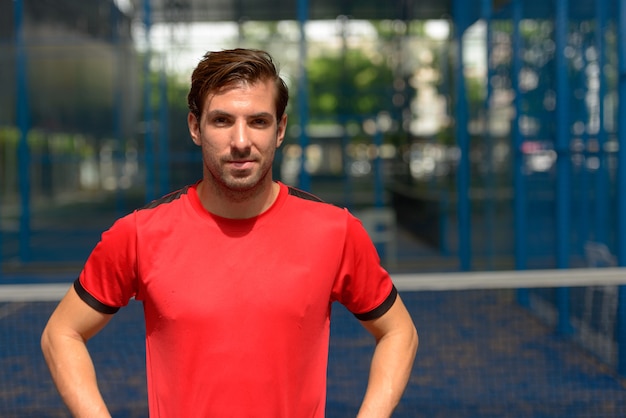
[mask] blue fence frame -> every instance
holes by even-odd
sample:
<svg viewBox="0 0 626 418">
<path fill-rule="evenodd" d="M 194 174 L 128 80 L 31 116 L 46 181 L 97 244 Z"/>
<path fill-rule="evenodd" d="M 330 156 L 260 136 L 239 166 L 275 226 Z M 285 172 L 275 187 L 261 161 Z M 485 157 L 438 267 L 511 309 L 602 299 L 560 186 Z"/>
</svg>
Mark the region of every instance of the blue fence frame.
<svg viewBox="0 0 626 418">
<path fill-rule="evenodd" d="M 520 118 L 524 112 L 519 77 L 523 70 L 521 22 L 539 2 L 511 0 L 501 9 L 494 11 L 490 0 L 477 2 L 454 0 L 452 6 L 454 29 L 454 98 L 455 136 L 460 155 L 456 178 L 456 206 L 452 209 L 458 222 L 457 231 L 459 269 L 466 271 L 472 270 L 472 210 L 470 196 L 470 161 L 471 137 L 468 127 L 470 119 L 464 61 L 463 37 L 467 29 L 480 18 L 487 22 L 488 29 L 493 19 L 509 19 L 513 25 L 512 42 L 514 52 L 511 65 L 511 79 L 515 95 L 514 106 L 516 113 L 512 126 L 511 139 L 514 160 L 512 177 L 515 251 L 515 269 L 528 269 L 529 225 L 528 177 L 523 172 L 523 156 L 521 149 L 525 138 L 520 129 Z M 557 99 L 555 128 L 553 142 L 556 155 L 554 238 L 555 267 L 561 269 L 571 267 L 572 242 L 570 238 L 573 216 L 571 125 L 576 113 L 572 106 L 568 59 L 566 55 L 570 25 L 577 20 L 572 17 L 576 4 L 571 0 L 554 0 L 547 6 L 552 8 L 555 31 L 555 49 L 553 73 L 555 95 Z M 604 32 L 612 15 L 613 7 L 617 6 L 616 13 L 618 69 L 617 94 L 619 100 L 615 185 L 616 225 L 608 224 L 611 197 L 605 152 L 599 154 L 601 168 L 595 176 L 595 188 L 593 234 L 596 241 L 609 242 L 609 231 L 614 230 L 616 258 L 619 266 L 626 266 L 626 192 L 626 129 L 621 125 L 626 119 L 626 0 L 596 0 L 594 4 L 596 28 L 594 45 L 599 52 L 598 61 L 601 69 L 606 63 L 606 47 Z M 31 261 L 31 157 L 27 136 L 30 129 L 29 108 L 28 62 L 23 31 L 24 17 L 24 0 L 14 2 L 17 124 L 19 131 L 17 162 L 21 210 L 19 218 L 19 259 L 24 263 Z M 163 125 L 168 123 L 165 105 L 167 97 L 166 78 L 160 80 L 161 110 L 155 115 L 150 104 L 152 88 L 149 77 L 151 56 L 149 48 L 144 59 L 144 92 L 146 199 L 150 200 L 169 189 L 169 172 L 156 172 L 157 161 L 166 161 L 168 138 L 162 134 L 156 141 L 152 127 L 156 116 Z M 306 58 L 307 54 L 304 26 L 308 19 L 309 0 L 297 0 L 298 19 L 301 31 L 299 88 L 301 92 L 298 105 L 301 123 L 300 144 L 303 149 L 308 145 L 308 102 Z M 619 372 L 626 375 L 626 287 L 620 287 L 619 298 Z M 557 302 L 560 321 L 557 330 L 562 334 L 570 334 L 569 311 L 569 289 L 563 288 L 557 291 Z M 149 0 L 143 0 L 144 23 L 148 37 L 151 25 L 151 8 Z M 384 185 L 381 175 L 375 175 L 376 204 L 380 205 Z M 597 137 L 600 149 L 609 141 L 602 122 Z M 599 79 L 599 94 L 602 98 L 608 91 L 608 81 L 602 73 Z M 301 170 L 300 187 L 309 190 L 311 180 L 306 170 Z M 520 304 L 528 304 L 528 293 L 519 291 Z M 605 118 L 604 102 L 600 99 L 599 108 L 600 120 Z M 484 109 L 488 113 L 491 93 L 488 87 Z"/>
</svg>

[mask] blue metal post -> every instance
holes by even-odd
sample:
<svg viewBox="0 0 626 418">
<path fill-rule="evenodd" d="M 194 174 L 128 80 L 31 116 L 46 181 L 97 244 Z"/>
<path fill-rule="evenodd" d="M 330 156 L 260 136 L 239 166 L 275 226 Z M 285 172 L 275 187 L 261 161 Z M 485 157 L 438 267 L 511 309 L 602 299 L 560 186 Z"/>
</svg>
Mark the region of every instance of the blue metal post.
<svg viewBox="0 0 626 418">
<path fill-rule="evenodd" d="M 458 251 L 461 271 L 471 271 L 471 212 L 469 196 L 470 175 L 469 146 L 470 139 L 467 127 L 469 115 L 464 72 L 463 34 L 467 28 L 468 2 L 464 0 L 454 0 L 455 29 L 455 51 L 456 111 L 456 139 L 460 154 L 460 158 L 457 170 L 457 200 L 458 232 L 459 238 Z"/>
<path fill-rule="evenodd" d="M 144 26 L 146 41 L 146 51 L 144 59 L 144 127 L 145 131 L 144 136 L 144 160 L 146 176 L 146 190 L 145 197 L 146 201 L 151 201 L 155 199 L 156 195 L 155 157 L 153 131 L 153 115 L 151 99 L 152 93 L 151 73 L 150 66 L 152 54 L 150 34 L 151 30 L 151 9 L 150 0 L 143 0 Z"/>
<path fill-rule="evenodd" d="M 445 188 L 439 188 L 439 233 L 440 239 L 439 246 L 439 250 L 441 254 L 447 257 L 451 255 L 450 244 L 450 192 Z M 451 39 L 448 39 L 447 42 L 439 47 L 439 68 L 442 80 L 449 80 L 451 79 L 450 56 L 447 45 L 450 43 Z M 441 94 L 450 97 L 452 96 L 452 89 L 449 82 L 445 82 L 441 87 Z"/>
<path fill-rule="evenodd" d="M 586 100 L 578 100 L 576 103 L 576 113 L 574 116 L 575 120 L 580 120 L 585 121 L 585 128 L 581 136 L 581 140 L 583 145 L 582 150 L 577 150 L 584 158 L 577 168 L 573 166 L 572 182 L 578 185 L 572 196 L 572 209 L 575 203 L 577 210 L 571 215 L 571 219 L 578 225 L 578 236 L 575 245 L 574 253 L 584 253 L 584 248 L 585 244 L 590 238 L 591 198 L 592 194 L 591 185 L 591 174 L 587 164 L 589 157 L 587 150 L 590 140 L 590 133 L 588 128 L 591 113 L 587 105 Z M 589 87 L 587 81 L 588 76 L 586 71 L 579 71 L 573 83 L 578 84 L 578 89 L 583 89 L 586 97 L 589 93 Z M 584 52 L 589 46 L 587 42 L 587 37 L 583 35 L 579 47 L 579 52 L 582 56 L 583 68 L 588 68 L 589 64 L 588 56 Z"/>
<path fill-rule="evenodd" d="M 381 148 L 383 141 L 383 135 L 381 129 L 376 129 L 376 132 L 374 136 L 374 143 L 376 147 L 377 152 L 374 161 L 375 192 L 374 201 L 375 207 L 380 208 L 384 207 L 384 176 L 382 164 L 383 162 L 380 154 Z"/>
<path fill-rule="evenodd" d="M 569 0 L 555 0 L 556 17 L 555 22 L 556 63 L 555 70 L 557 103 L 556 114 L 556 129 L 555 148 L 557 152 L 556 209 L 556 268 L 563 269 L 569 267 L 570 237 L 570 208 L 571 204 L 570 157 L 570 101 L 567 60 L 565 55 L 568 44 L 569 22 Z M 557 289 L 556 302 L 559 315 L 557 330 L 560 334 L 568 334 L 572 332 L 572 328 L 569 318 L 569 288 L 562 287 Z"/>
<path fill-rule="evenodd" d="M 353 183 L 353 178 L 351 174 L 351 157 L 349 156 L 347 151 L 350 144 L 350 138 L 347 128 L 346 130 L 347 122 L 345 117 L 342 113 L 339 118 L 339 122 L 342 127 L 341 141 L 343 176 L 343 180 L 344 206 L 349 209 L 353 209 L 354 200 L 353 198 L 354 190 Z"/>
<path fill-rule="evenodd" d="M 619 102 L 618 119 L 619 123 L 618 144 L 617 190 L 617 261 L 619 266 L 626 267 L 626 192 L 626 138 L 626 0 L 619 0 L 618 35 L 618 65 L 619 83 L 618 88 Z M 620 374 L 626 375 L 626 286 L 622 285 L 619 289 L 618 322 L 617 338 L 618 348 L 618 370 Z"/>
<path fill-rule="evenodd" d="M 515 114 L 512 125 L 512 139 L 514 154 L 514 166 L 513 187 L 514 191 L 513 204 L 514 217 L 515 265 L 516 270 L 525 270 L 527 266 L 527 207 L 526 184 L 524 172 L 524 157 L 522 153 L 523 138 L 520 128 L 520 117 L 522 113 L 522 94 L 519 84 L 519 77 L 522 67 L 521 57 L 523 45 L 520 30 L 520 26 L 523 16 L 523 5 L 522 0 L 514 0 L 512 12 L 513 29 L 512 38 L 513 50 L 511 78 L 513 87 L 515 92 L 514 101 Z M 520 288 L 517 293 L 518 302 L 523 306 L 529 307 L 529 290 Z"/>
<path fill-rule="evenodd" d="M 159 159 L 159 186 L 158 195 L 166 194 L 170 190 L 169 147 L 169 119 L 168 83 L 165 57 L 163 60 L 160 75 L 159 89 L 160 93 L 159 136 L 159 145 L 158 149 Z"/>
<path fill-rule="evenodd" d="M 347 40 L 347 34 L 349 18 L 342 15 L 337 18 L 337 23 L 340 27 L 341 35 L 341 81 L 340 85 L 341 91 L 335 94 L 339 94 L 338 122 L 342 129 L 341 140 L 341 145 L 343 173 L 344 206 L 349 209 L 353 209 L 354 199 L 353 193 L 354 191 L 353 177 L 351 173 L 351 167 L 352 161 L 347 151 L 351 142 L 351 138 L 347 128 L 348 124 L 349 110 L 349 102 L 351 99 L 351 90 L 349 87 L 350 80 L 348 79 L 347 66 L 348 55 Z"/>
<path fill-rule="evenodd" d="M 19 242 L 19 257 L 22 262 L 30 262 L 31 254 L 30 242 L 31 228 L 31 205 L 30 194 L 31 190 L 30 179 L 30 148 L 28 142 L 28 134 L 30 127 L 28 92 L 28 68 L 24 32 L 23 0 L 15 0 L 14 5 L 15 33 L 16 45 L 16 68 L 17 88 L 16 92 L 17 110 L 17 122 L 20 134 L 18 145 L 18 176 L 21 204 Z"/>
<path fill-rule="evenodd" d="M 114 54 L 115 58 L 113 62 L 114 83 L 114 92 L 113 127 L 114 137 L 116 141 L 116 145 L 114 149 L 114 162 L 116 181 L 115 203 L 117 216 L 122 216 L 125 211 L 125 203 L 120 182 L 122 175 L 122 168 L 124 153 L 124 142 L 122 130 L 123 106 L 123 85 L 122 81 L 124 76 L 122 65 L 123 61 L 123 46 L 121 42 L 119 30 L 121 14 L 120 10 L 112 3 L 110 7 L 112 15 L 111 23 L 113 28 L 112 35 L 112 43 L 115 50 Z"/>
<path fill-rule="evenodd" d="M 486 251 L 486 257 L 489 269 L 493 269 L 494 253 L 494 232 L 495 212 L 494 208 L 495 202 L 494 183 L 495 177 L 493 161 L 493 138 L 491 134 L 490 125 L 491 114 L 490 109 L 492 94 L 492 90 L 491 78 L 493 73 L 491 64 L 492 52 L 492 30 L 491 26 L 492 12 L 492 0 L 482 0 L 482 19 L 484 20 L 486 28 L 486 37 L 485 41 L 487 54 L 486 55 L 486 63 L 487 73 L 485 99 L 483 108 L 484 114 L 484 125 L 483 136 L 485 143 L 487 166 L 485 181 L 485 229 Z"/>
<path fill-rule="evenodd" d="M 299 144 L 302 150 L 300 174 L 299 177 L 299 187 L 306 191 L 310 191 L 311 187 L 310 175 L 306 169 L 306 151 L 309 144 L 308 132 L 309 108 L 308 74 L 306 65 L 307 57 L 307 41 L 305 29 L 305 25 L 308 20 L 309 4 L 308 0 L 297 0 L 297 13 L 300 30 L 300 45 L 299 43 L 300 56 L 298 86 L 298 99 L 300 123 L 300 133 Z"/>
<path fill-rule="evenodd" d="M 597 135 L 599 165 L 596 175 L 595 189 L 596 193 L 595 206 L 595 218 L 594 239 L 598 242 L 608 244 L 608 224 L 605 219 L 608 219 L 609 183 L 609 178 L 608 161 L 605 150 L 605 145 L 607 141 L 607 135 L 604 122 L 605 116 L 605 109 L 604 102 L 606 91 L 606 79 L 604 69 L 606 61 L 606 52 L 605 31 L 607 26 L 608 6 L 608 0 L 596 0 L 596 25 L 595 40 L 597 52 L 597 64 L 599 71 L 598 106 L 599 129 Z"/>
</svg>

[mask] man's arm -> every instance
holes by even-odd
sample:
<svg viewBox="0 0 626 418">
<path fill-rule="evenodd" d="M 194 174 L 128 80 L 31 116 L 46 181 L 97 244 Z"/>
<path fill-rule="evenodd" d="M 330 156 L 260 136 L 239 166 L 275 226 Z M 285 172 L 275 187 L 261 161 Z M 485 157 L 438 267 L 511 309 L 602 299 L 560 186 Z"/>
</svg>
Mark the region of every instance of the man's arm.
<svg viewBox="0 0 626 418">
<path fill-rule="evenodd" d="M 92 360 L 87 350 L 86 341 L 97 333 L 108 323 L 112 316 L 98 312 L 85 303 L 78 295 L 72 286 L 52 314 L 42 334 L 41 345 L 43 353 L 58 391 L 74 417 L 111 417 L 97 386 L 95 371 Z"/>
<path fill-rule="evenodd" d="M 389 418 L 398 404 L 410 377 L 411 372 L 418 345 L 418 335 L 409 313 L 398 295 L 392 307 L 380 318 L 360 322 L 376 338 L 376 347 L 373 355 L 367 389 L 362 405 L 358 414 L 358 418 Z"/>
</svg>

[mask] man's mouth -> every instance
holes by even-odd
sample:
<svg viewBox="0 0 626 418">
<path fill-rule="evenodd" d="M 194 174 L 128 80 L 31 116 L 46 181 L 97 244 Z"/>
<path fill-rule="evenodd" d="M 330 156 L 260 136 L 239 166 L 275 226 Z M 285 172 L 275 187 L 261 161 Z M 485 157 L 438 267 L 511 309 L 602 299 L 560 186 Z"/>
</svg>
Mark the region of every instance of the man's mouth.
<svg viewBox="0 0 626 418">
<path fill-rule="evenodd" d="M 254 163 L 254 161 L 252 160 L 230 160 L 228 164 L 234 168 L 236 169 L 240 169 L 241 170 L 250 168 Z"/>
</svg>

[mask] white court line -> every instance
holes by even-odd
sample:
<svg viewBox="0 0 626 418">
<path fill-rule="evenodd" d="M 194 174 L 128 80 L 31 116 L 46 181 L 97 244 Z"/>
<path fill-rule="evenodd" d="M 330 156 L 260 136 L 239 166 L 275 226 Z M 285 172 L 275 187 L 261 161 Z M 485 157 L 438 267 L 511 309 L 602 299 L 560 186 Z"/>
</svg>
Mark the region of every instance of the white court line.
<svg viewBox="0 0 626 418">
<path fill-rule="evenodd" d="M 626 268 L 621 267 L 605 268 L 551 269 L 541 270 L 503 271 L 426 273 L 402 274 L 393 274 L 392 278 L 399 291 L 409 291 L 495 289 L 539 288 L 626 285 Z M 72 283 L 56 283 L 52 284 L 30 284 L 0 285 L 0 302 L 16 302 L 59 301 L 70 287 Z"/>
</svg>

